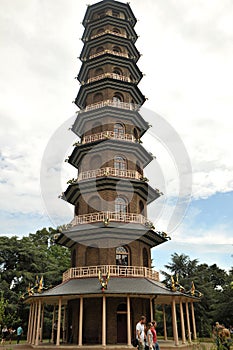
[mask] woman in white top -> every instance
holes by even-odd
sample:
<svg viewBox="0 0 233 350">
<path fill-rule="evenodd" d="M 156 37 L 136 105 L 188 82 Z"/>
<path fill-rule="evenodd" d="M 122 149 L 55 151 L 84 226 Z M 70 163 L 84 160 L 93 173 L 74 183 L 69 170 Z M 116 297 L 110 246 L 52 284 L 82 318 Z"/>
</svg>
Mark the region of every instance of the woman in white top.
<svg viewBox="0 0 233 350">
<path fill-rule="evenodd" d="M 152 323 L 148 323 L 147 327 L 146 340 L 146 346 L 145 350 L 152 350 L 153 348 L 153 335 L 151 330 L 152 326 Z"/>
</svg>

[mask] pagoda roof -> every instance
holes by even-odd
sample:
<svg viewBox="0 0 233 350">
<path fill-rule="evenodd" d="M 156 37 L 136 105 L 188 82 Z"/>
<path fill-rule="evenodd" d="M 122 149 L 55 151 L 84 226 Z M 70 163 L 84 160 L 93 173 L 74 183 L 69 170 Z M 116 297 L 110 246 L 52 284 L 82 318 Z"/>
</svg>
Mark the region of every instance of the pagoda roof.
<svg viewBox="0 0 233 350">
<path fill-rule="evenodd" d="M 122 92 L 126 92 L 130 93 L 136 104 L 142 105 L 145 101 L 146 99 L 144 95 L 142 94 L 140 90 L 135 83 L 131 82 L 125 82 L 120 80 L 114 79 L 107 77 L 104 78 L 91 83 L 82 85 L 80 88 L 76 98 L 75 99 L 75 104 L 80 108 L 85 108 L 86 101 L 88 94 L 93 94 L 103 90 L 104 89 L 111 89 Z"/>
<path fill-rule="evenodd" d="M 87 111 L 84 112 L 82 111 L 79 112 L 75 121 L 72 127 L 73 132 L 80 137 L 84 134 L 86 130 L 85 127 L 86 123 L 91 120 L 94 122 L 97 121 L 101 121 L 102 118 L 105 122 L 107 116 L 115 117 L 117 120 L 121 119 L 126 124 L 128 120 L 140 130 L 140 137 L 149 129 L 149 125 L 143 118 L 139 112 L 135 111 L 117 108 L 110 106 L 106 106 L 101 108 Z"/>
<path fill-rule="evenodd" d="M 61 297 L 69 299 L 75 299 L 80 296 L 90 296 L 95 297 L 105 295 L 110 297 L 111 296 L 129 295 L 132 297 L 155 297 L 157 303 L 163 303 L 167 304 L 171 302 L 172 298 L 175 297 L 178 303 L 180 299 L 192 301 L 199 301 L 199 299 L 180 292 L 173 292 L 160 282 L 145 278 L 136 277 L 132 278 L 128 277 L 110 277 L 107 289 L 102 293 L 98 278 L 83 278 L 71 279 L 41 294 L 36 294 L 28 299 L 39 297 L 42 299 L 46 298 L 47 300 Z"/>
<path fill-rule="evenodd" d="M 83 60 L 87 60 L 90 55 L 90 53 L 91 49 L 95 48 L 99 45 L 100 46 L 102 46 L 107 43 L 110 43 L 114 45 L 119 45 L 119 46 L 127 48 L 129 54 L 129 58 L 133 58 L 136 62 L 140 59 L 140 54 L 133 42 L 127 38 L 121 37 L 115 35 L 110 33 L 106 33 L 106 34 L 86 42 L 80 54 L 80 59 Z"/>
<path fill-rule="evenodd" d="M 85 29 L 82 38 L 83 42 L 89 41 L 91 36 L 91 33 L 98 23 L 98 27 L 102 25 L 110 24 L 113 25 L 126 29 L 129 34 L 129 39 L 136 43 L 138 36 L 134 29 L 128 21 L 122 20 L 119 23 L 119 18 L 118 18 L 107 16 L 104 17 L 99 19 L 98 22 L 90 22 L 88 26 Z"/>
<path fill-rule="evenodd" d="M 128 244 L 133 241 L 136 240 L 143 242 L 149 245 L 151 248 L 161 244 L 167 241 L 167 238 L 163 236 L 155 231 L 149 228 L 144 225 L 138 223 L 122 222 L 114 222 L 110 221 L 106 227 L 103 222 L 90 223 L 86 224 L 80 224 L 72 226 L 67 230 L 62 232 L 57 238 L 56 243 L 66 247 L 71 248 L 78 243 L 85 245 L 90 245 L 99 243 L 101 246 L 106 248 L 115 246 L 116 247 L 120 245 L 124 242 Z"/>
<path fill-rule="evenodd" d="M 87 10 L 86 12 L 82 23 L 85 28 L 88 22 L 89 22 L 91 17 L 93 13 L 97 11 L 101 11 L 101 10 L 109 7 L 110 5 L 112 9 L 117 10 L 124 10 L 124 11 L 127 16 L 127 20 L 131 22 L 134 27 L 137 21 L 137 20 L 131 8 L 128 3 L 124 3 L 114 0 L 104 0 L 92 5 L 88 5 Z"/>
<path fill-rule="evenodd" d="M 142 78 L 143 74 L 142 73 L 135 62 L 134 63 L 132 59 L 127 59 L 124 57 L 112 55 L 106 55 L 101 55 L 96 57 L 95 60 L 89 60 L 82 64 L 82 65 L 78 74 L 77 78 L 79 82 L 86 81 L 87 79 L 87 75 L 90 69 L 96 68 L 99 64 L 99 66 L 105 64 L 121 65 L 121 67 L 128 68 L 132 75 L 139 82 Z"/>
<path fill-rule="evenodd" d="M 77 168 L 79 167 L 80 162 L 84 156 L 88 154 L 93 155 L 104 150 L 116 150 L 119 152 L 125 152 L 135 154 L 140 161 L 144 168 L 153 160 L 153 156 L 147 151 L 145 149 L 140 143 L 124 141 L 120 140 L 108 139 L 106 140 L 102 140 L 80 145 L 75 147 L 73 151 L 68 160 L 70 164 Z"/>
</svg>

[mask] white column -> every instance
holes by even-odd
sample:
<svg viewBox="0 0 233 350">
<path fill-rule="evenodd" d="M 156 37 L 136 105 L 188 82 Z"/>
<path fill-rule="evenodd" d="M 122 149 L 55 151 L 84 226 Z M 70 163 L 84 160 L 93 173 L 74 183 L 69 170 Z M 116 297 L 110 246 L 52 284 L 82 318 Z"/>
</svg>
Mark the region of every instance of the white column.
<svg viewBox="0 0 233 350">
<path fill-rule="evenodd" d="M 39 300 L 38 307 L 37 321 L 36 336 L 35 345 L 38 346 L 39 344 L 40 327 L 41 321 L 41 300 Z"/>
<path fill-rule="evenodd" d="M 59 346 L 60 346 L 60 339 L 61 323 L 61 314 L 62 302 L 62 298 L 60 297 L 59 296 L 58 312 L 58 319 L 57 330 L 57 334 L 56 345 Z"/>
<path fill-rule="evenodd" d="M 153 310 L 153 301 L 151 297 L 150 300 L 150 316 L 151 320 L 149 321 L 153 321 L 154 317 Z"/>
<path fill-rule="evenodd" d="M 37 314 L 38 304 L 39 303 L 35 302 L 34 317 L 33 323 L 32 338 L 32 343 L 34 346 L 35 342 L 36 332 L 36 328 L 37 322 L 36 324 L 37 318 Z"/>
<path fill-rule="evenodd" d="M 66 338 L 66 305 L 64 305 L 63 308 L 63 320 L 62 327 L 63 333 L 62 337 L 63 343 L 65 342 Z"/>
<path fill-rule="evenodd" d="M 130 346 L 131 346 L 131 317 L 130 302 L 130 298 L 131 297 L 127 296 L 127 345 Z"/>
<path fill-rule="evenodd" d="M 194 307 L 193 302 L 191 302 L 191 311 L 192 317 L 193 333 L 193 339 L 195 340 L 197 339 L 196 328 L 195 320 Z"/>
<path fill-rule="evenodd" d="M 179 344 L 178 335 L 177 323 L 176 310 L 176 306 L 175 299 L 176 298 L 172 297 L 172 322 L 173 330 L 173 334 L 175 345 L 176 346 L 180 345 Z"/>
<path fill-rule="evenodd" d="M 82 340 L 83 324 L 83 298 L 81 295 L 80 300 L 79 315 L 79 328 L 78 343 L 79 346 L 82 346 Z"/>
<path fill-rule="evenodd" d="M 54 326 L 56 314 L 56 306 L 54 303 L 53 313 L 52 326 L 51 340 L 52 344 L 55 340 L 54 337 Z"/>
<path fill-rule="evenodd" d="M 164 340 L 167 341 L 167 331 L 166 320 L 166 316 L 165 305 L 163 305 L 163 319 L 164 333 Z"/>
<path fill-rule="evenodd" d="M 182 343 L 183 344 L 187 343 L 186 342 L 185 331 L 184 319 L 183 308 L 183 304 L 181 299 L 180 301 L 180 311 L 181 327 Z"/>
<path fill-rule="evenodd" d="M 42 304 L 42 311 L 41 318 L 40 333 L 40 342 L 43 342 L 43 331 L 44 317 L 44 304 Z"/>
<path fill-rule="evenodd" d="M 32 306 L 32 311 L 31 320 L 30 327 L 29 342 L 31 345 L 32 341 L 33 328 L 34 320 L 35 308 L 35 304 L 33 301 Z"/>
<path fill-rule="evenodd" d="M 106 346 L 106 297 L 104 294 L 102 300 L 103 298 L 102 311 L 102 346 Z"/>
<path fill-rule="evenodd" d="M 27 342 L 29 342 L 30 332 L 31 319 L 32 313 L 32 304 L 30 304 L 29 314 L 28 323 L 27 339 Z"/>
<path fill-rule="evenodd" d="M 186 311 L 187 327 L 188 336 L 188 340 L 191 344 L 191 335 L 190 326 L 189 311 L 188 303 L 186 300 Z"/>
</svg>

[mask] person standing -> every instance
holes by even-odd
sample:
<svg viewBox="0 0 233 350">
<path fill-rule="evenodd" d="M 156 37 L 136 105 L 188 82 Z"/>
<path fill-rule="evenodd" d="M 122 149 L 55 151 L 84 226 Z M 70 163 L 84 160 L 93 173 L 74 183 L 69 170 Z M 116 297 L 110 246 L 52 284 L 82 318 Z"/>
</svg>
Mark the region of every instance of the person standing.
<svg viewBox="0 0 233 350">
<path fill-rule="evenodd" d="M 13 343 L 12 342 L 15 331 L 11 326 L 8 331 L 9 333 L 9 344 Z"/>
<path fill-rule="evenodd" d="M 137 323 L 136 328 L 136 337 L 138 341 L 138 350 L 144 350 L 145 348 L 145 326 L 146 318 L 145 316 L 141 316 L 140 321 Z"/>
<path fill-rule="evenodd" d="M 5 344 L 8 333 L 8 330 L 6 325 L 4 325 L 4 327 L 2 329 L 2 339 L 1 344 L 4 345 Z"/>
<path fill-rule="evenodd" d="M 19 344 L 23 333 L 23 330 L 21 326 L 20 325 L 17 329 L 16 334 L 17 332 L 17 344 Z"/>
<path fill-rule="evenodd" d="M 158 345 L 157 338 L 157 333 L 156 331 L 157 323 L 156 321 L 152 321 L 152 326 L 151 330 L 153 335 L 153 346 L 155 350 L 160 350 L 159 343 Z"/>
<path fill-rule="evenodd" d="M 145 350 L 153 350 L 153 340 L 152 327 L 152 323 L 148 323 L 147 327 L 146 340 L 146 345 Z"/>
</svg>

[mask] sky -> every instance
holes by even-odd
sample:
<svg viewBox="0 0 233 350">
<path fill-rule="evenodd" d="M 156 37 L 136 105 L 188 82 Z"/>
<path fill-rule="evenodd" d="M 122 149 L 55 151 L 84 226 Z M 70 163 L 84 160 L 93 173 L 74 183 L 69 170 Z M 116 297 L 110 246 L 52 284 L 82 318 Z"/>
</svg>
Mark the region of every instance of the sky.
<svg viewBox="0 0 233 350">
<path fill-rule="evenodd" d="M 232 232 L 233 182 L 232 132 L 233 128 L 233 45 L 233 4 L 231 0 L 131 0 L 130 5 L 138 21 L 135 29 L 139 36 L 136 46 L 142 55 L 137 64 L 144 75 L 139 87 L 148 99 L 144 106 L 152 127 L 143 138 L 143 145 L 157 157 L 145 170 L 146 176 L 151 179 L 152 185 L 161 189 L 165 195 L 149 207 L 148 215 L 156 224 L 156 229 L 168 232 L 172 239 L 166 243 L 153 249 L 154 268 L 161 271 L 173 252 L 183 253 L 208 264 L 216 264 L 227 270 L 233 265 L 233 236 Z M 71 152 L 73 145 L 66 140 L 76 140 L 69 129 L 74 119 L 77 108 L 72 102 L 78 93 L 79 85 L 75 78 L 80 68 L 78 57 L 82 48 L 81 37 L 84 29 L 81 24 L 86 8 L 87 0 L 1 0 L 0 15 L 0 91 L 1 97 L 0 160 L 1 173 L 0 180 L 0 234 L 22 236 L 41 228 L 59 225 L 72 220 L 72 208 L 63 201 L 58 199 L 58 195 L 66 188 L 66 181 L 75 175 L 71 166 L 63 161 Z M 176 133 L 186 152 L 185 165 L 190 162 L 191 170 L 192 189 L 183 201 L 183 207 L 179 207 L 177 225 L 169 226 L 171 216 L 175 209 L 174 199 L 178 196 L 179 188 L 184 188 L 185 178 L 180 178 L 177 163 L 182 164 L 183 157 L 171 147 L 170 152 L 159 136 L 159 116 Z M 43 165 L 54 164 L 45 175 L 46 181 L 40 176 Z M 48 152 L 51 148 L 56 150 L 55 154 Z"/>
</svg>

